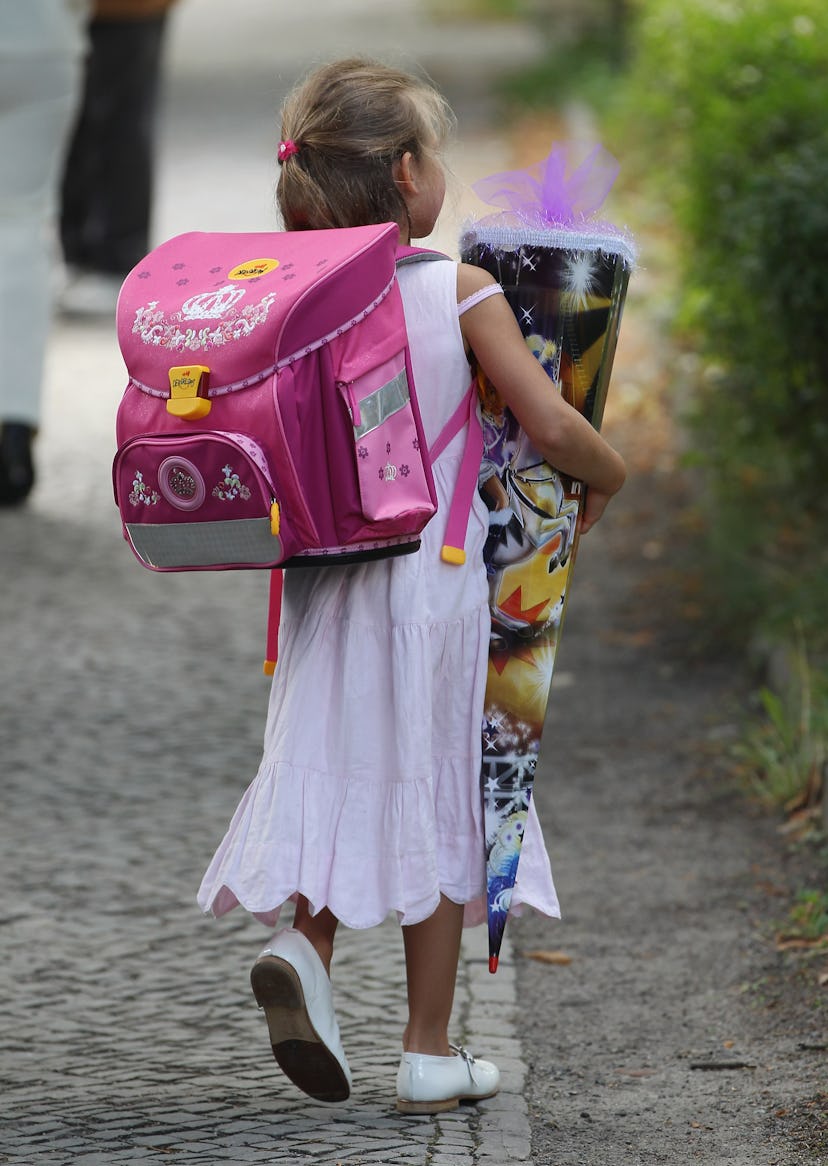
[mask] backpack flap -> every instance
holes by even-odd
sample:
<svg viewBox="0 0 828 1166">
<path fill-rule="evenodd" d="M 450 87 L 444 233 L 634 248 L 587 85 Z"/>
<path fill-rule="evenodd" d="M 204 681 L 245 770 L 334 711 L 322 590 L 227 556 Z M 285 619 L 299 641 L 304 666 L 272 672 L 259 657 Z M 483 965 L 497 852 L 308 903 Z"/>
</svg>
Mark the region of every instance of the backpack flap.
<svg viewBox="0 0 828 1166">
<path fill-rule="evenodd" d="M 199 390 L 209 398 L 244 380 L 262 376 L 278 362 L 345 327 L 387 290 L 394 277 L 394 246 L 398 230 L 391 223 L 376 226 L 307 232 L 234 233 L 190 233 L 171 239 L 154 250 L 126 278 L 118 302 L 118 336 L 129 375 L 139 386 L 170 397 L 169 369 L 193 364 L 209 369 L 209 382 Z M 347 279 L 336 280 L 337 273 L 347 265 Z M 385 251 L 385 264 L 377 263 L 377 253 Z"/>
</svg>

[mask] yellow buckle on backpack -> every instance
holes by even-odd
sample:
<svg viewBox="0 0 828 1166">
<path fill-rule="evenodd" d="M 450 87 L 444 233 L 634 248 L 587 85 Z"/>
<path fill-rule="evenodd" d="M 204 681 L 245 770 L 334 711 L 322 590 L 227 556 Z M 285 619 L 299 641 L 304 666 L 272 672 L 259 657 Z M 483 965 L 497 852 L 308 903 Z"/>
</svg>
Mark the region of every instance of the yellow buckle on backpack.
<svg viewBox="0 0 828 1166">
<path fill-rule="evenodd" d="M 205 417 L 211 411 L 212 403 L 207 397 L 206 374 L 210 371 L 207 366 L 195 365 L 176 366 L 169 369 L 170 397 L 166 403 L 166 409 L 172 415 L 182 419 L 193 420 Z"/>
<path fill-rule="evenodd" d="M 454 565 L 461 565 L 465 564 L 466 556 L 464 549 L 455 547 L 449 544 L 444 544 L 441 551 L 441 559 L 445 562 Z"/>
</svg>

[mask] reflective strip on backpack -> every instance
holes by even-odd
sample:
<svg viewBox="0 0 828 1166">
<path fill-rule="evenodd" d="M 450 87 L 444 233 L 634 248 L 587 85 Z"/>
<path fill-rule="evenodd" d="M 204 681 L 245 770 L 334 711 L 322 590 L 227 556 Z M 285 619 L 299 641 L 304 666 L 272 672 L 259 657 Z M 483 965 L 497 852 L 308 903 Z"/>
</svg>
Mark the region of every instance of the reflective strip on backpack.
<svg viewBox="0 0 828 1166">
<path fill-rule="evenodd" d="M 410 399 L 408 381 L 405 369 L 402 369 L 394 378 L 361 400 L 358 405 L 361 424 L 353 426 L 355 439 L 359 439 L 376 429 L 388 419 L 407 405 Z"/>
<path fill-rule="evenodd" d="M 258 567 L 276 565 L 283 557 L 281 540 L 272 533 L 271 522 L 268 518 L 260 518 L 165 524 L 139 523 L 125 523 L 128 536 L 138 557 L 150 567 L 171 569 L 206 568 L 227 565 Z"/>
</svg>

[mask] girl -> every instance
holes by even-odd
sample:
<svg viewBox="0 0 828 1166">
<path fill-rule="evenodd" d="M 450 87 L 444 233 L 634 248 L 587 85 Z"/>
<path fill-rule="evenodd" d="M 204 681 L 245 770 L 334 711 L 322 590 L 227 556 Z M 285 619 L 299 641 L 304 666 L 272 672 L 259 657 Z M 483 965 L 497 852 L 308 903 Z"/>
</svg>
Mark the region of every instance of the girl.
<svg viewBox="0 0 828 1166">
<path fill-rule="evenodd" d="M 336 926 L 371 927 L 395 910 L 403 929 L 409 1013 L 397 1083 L 397 1108 L 403 1113 L 434 1113 L 497 1092 L 498 1068 L 450 1045 L 448 1032 L 463 924 L 482 922 L 485 915 L 484 839 L 479 785 L 480 739 L 490 625 L 482 550 L 489 526 L 486 505 L 477 497 L 470 517 L 464 567 L 442 563 L 443 528 L 462 454 L 462 434 L 450 444 L 434 466 L 439 512 L 426 528 L 419 553 L 357 565 L 286 572 L 279 659 L 272 689 L 262 763 L 202 881 L 198 903 L 217 917 L 239 904 L 272 927 L 287 899 L 295 902 L 294 927 L 279 931 L 251 969 L 252 989 L 267 1018 L 273 1052 L 281 1068 L 300 1089 L 322 1101 L 348 1098 L 351 1078 L 333 1009 L 329 971 Z M 318 68 L 291 94 L 283 109 L 278 200 L 287 230 L 318 229 L 395 221 L 403 244 L 431 233 L 444 200 L 445 180 L 440 155 L 454 121 L 442 97 L 422 80 L 373 62 L 351 59 Z M 581 530 L 591 528 L 625 478 L 623 459 L 556 393 L 526 344 L 498 285 L 481 269 L 449 262 L 420 262 L 399 269 L 414 374 L 427 440 L 433 442 L 470 384 L 470 351 L 548 462 L 588 484 Z M 537 817 L 531 803 L 513 902 L 558 917 L 557 900 Z"/>
</svg>

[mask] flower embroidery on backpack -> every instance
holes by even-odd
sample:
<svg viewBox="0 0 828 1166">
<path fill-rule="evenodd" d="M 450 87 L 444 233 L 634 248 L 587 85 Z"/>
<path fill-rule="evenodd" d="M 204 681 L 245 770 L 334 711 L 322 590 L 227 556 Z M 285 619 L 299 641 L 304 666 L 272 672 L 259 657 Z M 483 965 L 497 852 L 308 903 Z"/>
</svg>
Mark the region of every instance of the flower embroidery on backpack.
<svg viewBox="0 0 828 1166">
<path fill-rule="evenodd" d="M 136 470 L 133 482 L 133 488 L 129 495 L 129 500 L 132 505 L 155 505 L 159 502 L 161 497 L 159 493 L 152 489 L 144 482 L 142 471 Z"/>
<path fill-rule="evenodd" d="M 239 477 L 230 465 L 226 465 L 221 469 L 225 476 L 212 490 L 213 496 L 225 501 L 233 501 L 237 498 L 244 500 L 249 499 L 251 493 L 249 488 L 241 482 Z"/>
<path fill-rule="evenodd" d="M 361 445 L 357 447 L 357 454 L 360 459 L 365 459 L 369 457 L 369 449 L 365 445 Z"/>
</svg>

